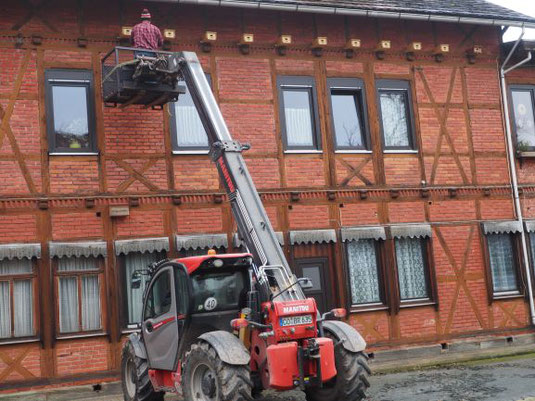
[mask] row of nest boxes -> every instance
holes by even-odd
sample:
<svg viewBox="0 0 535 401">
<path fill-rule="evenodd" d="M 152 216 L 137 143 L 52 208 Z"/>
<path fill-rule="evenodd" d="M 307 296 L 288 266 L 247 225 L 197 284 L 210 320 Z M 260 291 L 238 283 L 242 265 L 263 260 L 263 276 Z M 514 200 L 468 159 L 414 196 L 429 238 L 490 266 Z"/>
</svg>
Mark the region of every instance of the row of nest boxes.
<svg viewBox="0 0 535 401">
<path fill-rule="evenodd" d="M 217 32 L 211 31 L 205 31 L 200 42 L 203 51 L 210 51 L 212 43 L 217 42 Z M 292 46 L 292 35 L 279 35 L 278 40 L 274 44 L 280 54 L 284 56 L 286 48 Z M 310 46 L 315 55 L 321 55 L 321 50 L 329 45 L 327 36 L 318 36 L 312 42 Z M 408 59 L 415 58 L 416 54 L 424 51 L 422 43 L 416 41 L 411 43 L 406 47 L 405 52 Z M 248 53 L 248 47 L 254 43 L 254 34 L 250 33 L 243 33 L 238 44 L 243 53 Z M 375 48 L 375 52 L 378 58 L 384 57 L 384 54 L 392 49 L 392 42 L 389 40 L 380 40 Z M 348 39 L 344 47 L 349 58 L 349 52 L 353 53 L 361 48 L 362 44 L 361 40 L 357 38 Z M 450 44 L 443 43 L 432 49 L 432 53 L 440 62 L 442 57 L 450 52 Z M 466 50 L 467 56 L 475 57 L 483 54 L 483 47 L 479 45 L 476 45 Z M 173 40 L 177 37 L 174 29 L 164 29 L 163 35 L 166 40 Z M 122 27 L 121 37 L 125 38 L 131 36 L 132 27 Z"/>
</svg>

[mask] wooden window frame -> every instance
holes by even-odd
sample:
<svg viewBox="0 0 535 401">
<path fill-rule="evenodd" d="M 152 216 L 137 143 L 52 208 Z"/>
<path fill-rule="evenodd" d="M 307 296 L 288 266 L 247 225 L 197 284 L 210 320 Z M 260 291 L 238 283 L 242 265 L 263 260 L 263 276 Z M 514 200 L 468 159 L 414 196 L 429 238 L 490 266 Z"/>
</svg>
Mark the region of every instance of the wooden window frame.
<svg viewBox="0 0 535 401">
<path fill-rule="evenodd" d="M 518 151 L 518 141 L 516 125 L 516 117 L 513 102 L 513 92 L 518 91 L 530 92 L 531 96 L 533 111 L 535 117 L 535 85 L 523 84 L 514 84 L 509 86 L 508 92 L 509 94 L 509 106 L 510 114 L 512 118 L 512 125 L 513 138 L 515 145 L 515 147 Z M 535 146 L 531 146 L 527 148 L 527 151 L 535 151 Z"/>
<path fill-rule="evenodd" d="M 381 144 L 383 152 L 390 152 L 388 151 L 401 152 L 405 151 L 410 152 L 418 151 L 418 142 L 416 136 L 415 121 L 414 117 L 413 102 L 411 86 L 411 82 L 407 80 L 377 79 L 376 82 L 376 88 L 377 106 L 379 123 L 381 134 Z M 399 92 L 402 91 L 405 93 L 406 107 L 406 116 L 408 123 L 408 134 L 409 146 L 399 146 L 395 147 L 391 146 L 387 147 L 386 145 L 382 114 L 381 101 L 380 96 L 381 92 Z"/>
<path fill-rule="evenodd" d="M 56 339 L 83 337 L 103 335 L 106 333 L 107 311 L 105 292 L 106 285 L 104 272 L 105 258 L 101 256 L 95 257 L 97 261 L 97 269 L 93 270 L 73 271 L 58 271 L 58 257 L 52 258 L 51 262 L 54 274 L 54 293 L 56 301 L 55 304 L 55 317 Z M 62 277 L 76 277 L 77 281 L 78 311 L 78 318 L 79 330 L 66 333 L 60 332 L 59 289 L 59 279 Z M 101 328 L 94 330 L 82 330 L 82 276 L 97 276 L 99 285 L 100 303 L 100 314 Z M 74 256 L 71 258 L 77 258 Z"/>
<path fill-rule="evenodd" d="M 367 110 L 367 105 L 364 81 L 359 78 L 327 78 L 327 88 L 329 101 L 333 148 L 337 151 L 371 151 L 371 138 L 368 121 Z M 337 143 L 337 138 L 334 117 L 334 109 L 332 99 L 333 91 L 338 91 L 350 93 L 357 96 L 358 104 L 355 105 L 359 119 L 360 127 L 364 146 L 357 147 L 345 146 L 339 146 Z"/>
<path fill-rule="evenodd" d="M 359 304 L 353 304 L 352 299 L 351 286 L 349 253 L 347 244 L 354 241 L 346 241 L 342 243 L 344 248 L 343 259 L 345 273 L 347 285 L 346 286 L 347 296 L 346 307 L 351 313 L 356 312 L 361 312 L 383 310 L 389 309 L 390 305 L 389 298 L 386 290 L 389 286 L 388 274 L 386 270 L 385 249 L 385 241 L 370 238 L 374 243 L 376 255 L 380 301 L 375 303 Z"/>
<path fill-rule="evenodd" d="M 0 275 L 0 282 L 9 282 L 10 312 L 11 319 L 10 323 L 11 333 L 10 337 L 0 339 L 0 345 L 8 343 L 13 343 L 33 341 L 37 341 L 40 339 L 39 326 L 39 291 L 37 283 L 38 275 L 38 265 L 36 259 L 33 258 L 30 260 L 32 271 L 31 273 L 11 274 Z M 18 280 L 31 280 L 32 290 L 32 306 L 33 308 L 32 312 L 33 328 L 34 334 L 30 336 L 16 337 L 14 335 L 14 322 L 15 318 L 14 309 L 14 281 Z"/>
<path fill-rule="evenodd" d="M 97 154 L 96 116 L 95 109 L 95 95 L 93 73 L 91 70 L 81 69 L 49 69 L 45 71 L 45 100 L 46 120 L 49 154 Z M 52 92 L 52 86 L 81 87 L 86 87 L 86 99 L 90 149 L 82 149 L 60 148 L 56 146 L 56 135 L 54 127 L 53 97 Z"/>
<path fill-rule="evenodd" d="M 279 114 L 280 128 L 284 149 L 286 153 L 299 152 L 322 152 L 321 133 L 319 119 L 317 93 L 315 79 L 309 76 L 295 76 L 285 75 L 277 77 L 277 86 L 279 106 Z M 284 105 L 283 92 L 288 89 L 297 91 L 305 89 L 309 92 L 312 118 L 311 124 L 313 131 L 312 136 L 313 146 L 289 146 L 286 128 L 285 107 Z"/>
<path fill-rule="evenodd" d="M 178 145 L 178 133 L 176 127 L 176 109 L 175 102 L 170 102 L 168 108 L 169 106 L 169 131 L 171 136 L 172 152 L 175 154 L 208 154 L 210 150 L 210 145 L 204 146 L 190 146 L 186 147 Z M 212 81 L 210 73 L 204 73 L 207 79 L 211 88 L 212 86 Z M 205 128 L 205 132 L 208 134 Z"/>
<path fill-rule="evenodd" d="M 481 240 L 484 257 L 485 271 L 485 275 L 487 290 L 488 302 L 490 306 L 495 301 L 519 298 L 524 297 L 526 293 L 524 284 L 525 280 L 522 257 L 521 242 L 520 233 L 503 233 L 511 236 L 513 254 L 513 262 L 516 275 L 517 288 L 517 292 L 508 294 L 494 293 L 492 270 L 490 260 L 490 255 L 488 239 L 481 224 Z"/>
<path fill-rule="evenodd" d="M 438 295 L 434 259 L 432 238 L 428 237 L 419 237 L 414 239 L 419 240 L 422 248 L 424 267 L 428 297 L 424 299 L 404 300 L 401 299 L 399 282 L 399 272 L 397 262 L 395 242 L 398 238 L 392 238 L 387 240 L 388 244 L 388 257 L 391 261 L 393 267 L 391 277 L 391 308 L 394 313 L 398 313 L 400 309 L 424 306 L 433 306 L 438 311 Z"/>
</svg>

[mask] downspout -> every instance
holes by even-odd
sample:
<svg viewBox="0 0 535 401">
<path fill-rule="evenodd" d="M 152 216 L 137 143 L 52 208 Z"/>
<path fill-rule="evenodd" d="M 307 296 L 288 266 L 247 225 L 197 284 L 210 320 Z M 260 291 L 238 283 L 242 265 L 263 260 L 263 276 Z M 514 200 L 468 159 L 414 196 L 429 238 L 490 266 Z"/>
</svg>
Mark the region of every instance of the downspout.
<svg viewBox="0 0 535 401">
<path fill-rule="evenodd" d="M 505 125 L 507 144 L 507 149 L 511 179 L 511 183 L 513 191 L 514 206 L 517 218 L 521 226 L 521 238 L 523 259 L 526 275 L 530 309 L 531 321 L 535 326 L 535 308 L 533 296 L 533 291 L 531 277 L 531 271 L 528 254 L 526 232 L 525 234 L 523 216 L 519 195 L 518 184 L 512 136 L 511 121 L 509 105 L 508 92 L 506 82 L 506 74 L 527 63 L 532 59 L 532 54 L 530 51 L 527 58 L 511 67 L 506 69 L 507 65 L 521 41 L 525 33 L 524 27 L 522 33 L 511 50 L 500 69 L 500 77 L 503 101 L 503 109 L 505 120 Z"/>
</svg>

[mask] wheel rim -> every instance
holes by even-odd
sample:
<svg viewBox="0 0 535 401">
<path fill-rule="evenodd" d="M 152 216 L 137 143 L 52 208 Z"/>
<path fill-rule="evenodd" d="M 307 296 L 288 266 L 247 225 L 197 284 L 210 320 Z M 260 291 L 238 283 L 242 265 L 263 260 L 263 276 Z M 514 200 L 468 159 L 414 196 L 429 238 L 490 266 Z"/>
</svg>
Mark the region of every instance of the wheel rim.
<svg viewBox="0 0 535 401">
<path fill-rule="evenodd" d="M 218 387 L 215 372 L 210 367 L 205 364 L 200 364 L 195 367 L 192 376 L 192 380 L 191 384 L 192 394 L 195 401 L 218 401 Z"/>
<path fill-rule="evenodd" d="M 130 398 L 134 398 L 136 394 L 136 368 L 134 362 L 131 358 L 128 358 L 125 369 L 124 374 L 124 381 L 126 384 L 126 389 L 128 394 Z"/>
</svg>

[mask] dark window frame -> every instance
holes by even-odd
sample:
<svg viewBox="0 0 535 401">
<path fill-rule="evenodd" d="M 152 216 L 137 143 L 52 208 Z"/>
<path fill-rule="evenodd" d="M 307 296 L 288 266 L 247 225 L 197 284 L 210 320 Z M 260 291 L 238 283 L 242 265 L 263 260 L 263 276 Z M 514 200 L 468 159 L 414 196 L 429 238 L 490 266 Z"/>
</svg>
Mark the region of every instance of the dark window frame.
<svg viewBox="0 0 535 401">
<path fill-rule="evenodd" d="M 175 102 L 170 102 L 168 108 L 169 106 L 169 131 L 171 136 L 172 152 L 180 154 L 197 153 L 207 154 L 210 149 L 210 143 L 206 146 L 189 146 L 185 147 L 178 144 L 178 134 L 176 126 L 176 109 Z M 206 78 L 211 88 L 212 86 L 212 81 L 210 73 L 205 73 Z M 205 130 L 206 133 L 206 127 Z"/>
<path fill-rule="evenodd" d="M 93 75 L 93 71 L 89 70 L 75 69 L 47 69 L 45 72 L 45 99 L 46 121 L 49 153 L 55 154 L 58 153 L 66 154 L 89 153 L 98 153 L 97 144 L 94 80 Z M 74 149 L 62 147 L 61 148 L 56 145 L 56 133 L 54 129 L 53 92 L 53 86 L 80 87 L 86 88 L 86 99 L 90 149 Z"/>
<path fill-rule="evenodd" d="M 523 266 L 520 233 L 502 233 L 510 236 L 512 242 L 513 260 L 513 266 L 515 270 L 517 289 L 516 293 L 494 293 L 494 280 L 490 260 L 490 251 L 488 239 L 488 234 L 485 234 L 481 223 L 481 240 L 482 244 L 485 268 L 485 275 L 487 290 L 488 301 L 490 305 L 497 300 L 520 298 L 525 296 L 525 287 L 523 283 L 525 282 L 524 271 Z"/>
<path fill-rule="evenodd" d="M 337 151 L 371 151 L 371 137 L 369 128 L 367 108 L 367 104 L 364 81 L 359 78 L 327 78 L 327 88 L 329 101 L 333 147 Z M 355 105 L 358 114 L 360 118 L 359 121 L 364 146 L 359 147 L 343 146 L 338 146 L 334 117 L 334 109 L 332 101 L 332 97 L 333 91 L 337 91 L 351 93 L 358 97 L 358 104 Z"/>
<path fill-rule="evenodd" d="M 382 310 L 389 309 L 390 305 L 387 293 L 387 289 L 389 284 L 389 276 L 386 270 L 385 251 L 385 240 L 377 240 L 370 238 L 374 243 L 376 254 L 376 260 L 377 266 L 380 301 L 375 303 L 361 304 L 353 304 L 351 290 L 350 265 L 348 245 L 351 241 L 347 241 L 343 242 L 343 262 L 347 284 L 346 288 L 348 296 L 346 304 L 349 311 L 356 312 Z"/>
<path fill-rule="evenodd" d="M 300 151 L 322 151 L 321 134 L 319 118 L 319 112 L 316 86 L 314 78 L 309 76 L 295 76 L 285 75 L 277 77 L 277 86 L 279 106 L 279 114 L 280 128 L 285 152 Z M 289 146 L 288 142 L 283 94 L 285 90 L 301 91 L 307 88 L 312 109 L 310 110 L 312 119 L 311 124 L 313 132 L 312 136 L 313 146 Z"/>
<path fill-rule="evenodd" d="M 379 123 L 381 134 L 381 144 L 383 152 L 394 151 L 418 151 L 418 145 L 416 135 L 414 116 L 411 82 L 407 80 L 378 79 L 376 82 L 376 86 L 377 106 Z M 380 96 L 381 92 L 392 92 L 394 93 L 405 92 L 406 107 L 406 116 L 408 123 L 408 134 L 409 146 L 386 146 L 385 136 L 382 116 L 382 112 Z"/>
<path fill-rule="evenodd" d="M 9 282 L 10 310 L 11 318 L 10 327 L 11 333 L 10 337 L 2 338 L 0 340 L 0 345 L 4 343 L 8 343 L 25 342 L 32 339 L 37 340 L 40 338 L 40 309 L 38 281 L 39 275 L 39 271 L 37 262 L 35 258 L 30 259 L 32 273 L 4 274 L 0 274 L 0 282 Z M 14 281 L 18 280 L 31 280 L 32 294 L 32 305 L 33 335 L 14 337 L 14 322 L 15 318 L 14 307 Z"/>
<path fill-rule="evenodd" d="M 513 102 L 513 92 L 518 91 L 529 92 L 531 95 L 533 113 L 535 117 L 535 85 L 523 84 L 515 84 L 509 86 L 508 95 L 509 93 L 509 106 L 510 114 L 512 117 L 513 123 L 511 124 L 512 128 L 513 136 L 515 144 L 515 148 L 518 148 L 519 145 L 516 124 L 516 116 L 514 107 Z M 525 150 L 530 151 L 535 151 L 535 146 L 530 146 Z"/>
</svg>

